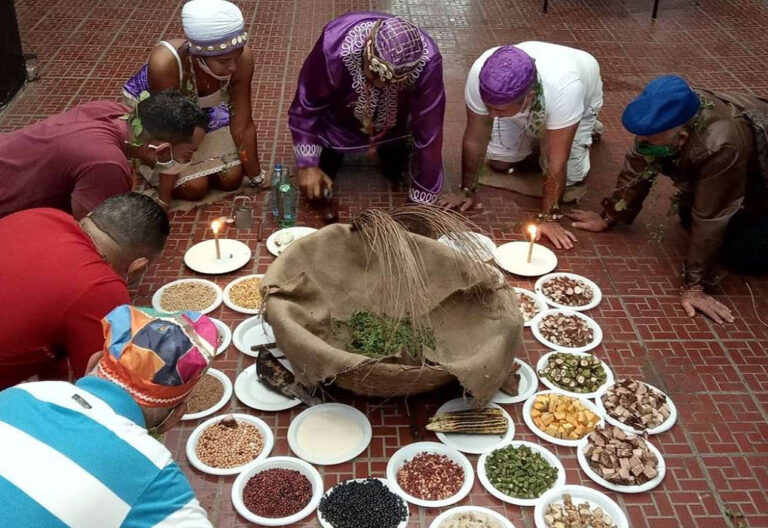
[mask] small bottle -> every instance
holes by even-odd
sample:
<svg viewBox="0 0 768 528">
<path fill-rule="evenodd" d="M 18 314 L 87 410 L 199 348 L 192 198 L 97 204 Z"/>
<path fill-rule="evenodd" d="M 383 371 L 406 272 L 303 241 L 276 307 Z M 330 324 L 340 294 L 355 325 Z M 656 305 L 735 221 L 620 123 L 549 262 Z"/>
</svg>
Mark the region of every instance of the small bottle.
<svg viewBox="0 0 768 528">
<path fill-rule="evenodd" d="M 284 179 L 280 184 L 277 191 L 279 215 L 278 216 L 278 224 L 283 228 L 295 226 L 296 218 L 296 189 L 288 179 Z"/>
<path fill-rule="evenodd" d="M 279 214 L 278 199 L 278 188 L 283 180 L 284 171 L 281 163 L 277 163 L 274 165 L 271 182 L 271 203 L 273 216 L 277 218 Z"/>
</svg>

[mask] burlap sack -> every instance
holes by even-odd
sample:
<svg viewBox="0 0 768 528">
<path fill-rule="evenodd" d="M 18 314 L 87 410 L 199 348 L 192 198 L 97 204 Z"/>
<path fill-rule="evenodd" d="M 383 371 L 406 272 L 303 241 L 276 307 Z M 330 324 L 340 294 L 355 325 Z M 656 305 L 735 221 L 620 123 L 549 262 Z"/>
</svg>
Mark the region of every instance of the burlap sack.
<svg viewBox="0 0 768 528">
<path fill-rule="evenodd" d="M 521 336 L 523 321 L 518 309 L 499 313 L 499 291 L 510 287 L 497 279 L 470 280 L 453 250 L 431 239 L 412 234 L 429 273 L 433 329 L 438 345 L 436 351 L 426 351 L 426 360 L 436 365 L 431 367 L 392 365 L 392 359 L 381 363 L 344 350 L 345 343 L 339 341 L 333 330 L 332 320 L 347 320 L 355 310 L 370 309 L 377 295 L 382 295 L 377 261 L 368 254 L 359 232 L 352 231 L 349 225 L 336 224 L 325 228 L 292 244 L 269 268 L 262 282 L 263 291 L 267 292 L 265 318 L 273 329 L 278 345 L 293 365 L 298 381 L 307 386 L 341 379 L 340 376 L 377 376 L 377 381 L 368 385 L 347 383 L 345 387 L 370 396 L 392 396 L 418 393 L 435 388 L 435 371 L 440 374 L 440 384 L 450 381 L 454 375 L 482 406 L 489 401 L 509 374 Z"/>
</svg>

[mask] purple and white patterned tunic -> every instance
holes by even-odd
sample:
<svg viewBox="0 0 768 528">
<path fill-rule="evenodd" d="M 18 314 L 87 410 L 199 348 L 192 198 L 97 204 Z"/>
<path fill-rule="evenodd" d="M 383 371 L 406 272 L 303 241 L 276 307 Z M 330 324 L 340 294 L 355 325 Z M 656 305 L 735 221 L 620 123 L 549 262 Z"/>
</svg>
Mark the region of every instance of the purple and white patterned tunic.
<svg viewBox="0 0 768 528">
<path fill-rule="evenodd" d="M 318 166 L 323 147 L 345 152 L 366 151 L 372 144 L 371 137 L 365 129 L 365 122 L 372 120 L 374 145 L 413 136 L 414 158 L 409 196 L 414 202 L 433 203 L 441 191 L 444 177 L 441 151 L 445 105 L 445 95 L 442 74 L 442 58 L 434 41 L 424 32 L 420 31 L 424 46 L 424 55 L 414 68 L 407 82 L 388 85 L 380 90 L 367 82 L 363 70 L 363 45 L 377 20 L 391 18 L 391 15 L 372 12 L 358 12 L 345 14 L 326 25 L 321 36 L 305 61 L 300 73 L 295 98 L 289 110 L 289 126 L 292 133 L 298 168 Z"/>
</svg>

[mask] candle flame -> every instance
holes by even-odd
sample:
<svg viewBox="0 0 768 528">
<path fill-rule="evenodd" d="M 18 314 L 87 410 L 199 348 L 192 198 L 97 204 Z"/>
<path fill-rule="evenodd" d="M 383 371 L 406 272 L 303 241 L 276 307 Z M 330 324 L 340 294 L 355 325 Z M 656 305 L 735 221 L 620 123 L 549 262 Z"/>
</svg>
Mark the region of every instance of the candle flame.
<svg viewBox="0 0 768 528">
<path fill-rule="evenodd" d="M 214 234 L 218 234 L 221 224 L 219 220 L 216 220 L 211 223 L 211 227 L 214 233 Z"/>
<path fill-rule="evenodd" d="M 530 224 L 527 229 L 528 232 L 532 238 L 536 236 L 537 231 L 537 227 L 533 224 Z"/>
</svg>

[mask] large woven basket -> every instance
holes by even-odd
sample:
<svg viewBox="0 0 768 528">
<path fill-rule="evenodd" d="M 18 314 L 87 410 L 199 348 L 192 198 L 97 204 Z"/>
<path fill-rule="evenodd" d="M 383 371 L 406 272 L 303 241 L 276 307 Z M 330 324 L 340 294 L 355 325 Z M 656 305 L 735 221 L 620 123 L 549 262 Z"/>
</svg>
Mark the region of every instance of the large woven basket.
<svg viewBox="0 0 768 528">
<path fill-rule="evenodd" d="M 337 375 L 335 379 L 335 385 L 360 395 L 378 397 L 387 397 L 404 396 L 426 392 L 436 389 L 456 379 L 442 367 L 433 365 L 415 366 L 410 366 L 379 362 L 369 362 Z"/>
</svg>

